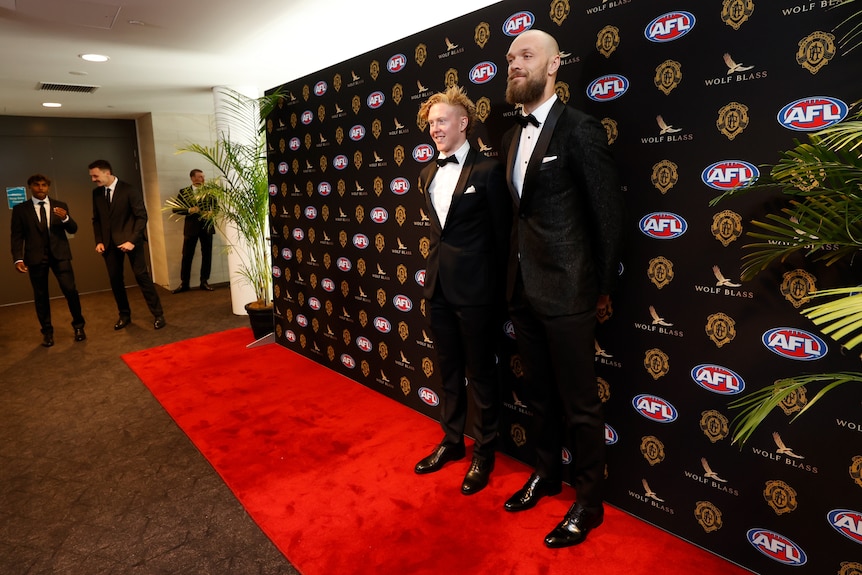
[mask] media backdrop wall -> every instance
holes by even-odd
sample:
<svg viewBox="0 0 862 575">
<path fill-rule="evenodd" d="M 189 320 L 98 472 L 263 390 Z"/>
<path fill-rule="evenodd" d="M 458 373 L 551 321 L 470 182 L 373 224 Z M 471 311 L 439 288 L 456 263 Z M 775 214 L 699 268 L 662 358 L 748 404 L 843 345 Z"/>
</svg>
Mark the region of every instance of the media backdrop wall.
<svg viewBox="0 0 862 575">
<path fill-rule="evenodd" d="M 426 127 L 416 122 L 419 105 L 428 96 L 451 85 L 463 85 L 478 106 L 481 122 L 471 141 L 488 156 L 499 157 L 500 139 L 516 112 L 505 103 L 506 51 L 513 37 L 530 27 L 549 31 L 559 40 L 563 55 L 556 93 L 564 100 L 602 120 L 622 171 L 627 205 L 627 249 L 611 314 L 601 318 L 596 341 L 599 390 L 607 404 L 608 502 L 756 572 L 858 575 L 862 570 L 862 391 L 858 385 L 840 388 L 791 426 L 790 419 L 817 390 L 805 390 L 772 415 L 744 449 L 730 443 L 730 401 L 786 375 L 860 368 L 857 356 L 844 353 L 797 312 L 815 289 L 852 283 L 853 270 L 816 266 L 795 258 L 743 284 L 739 278 L 743 243 L 752 219 L 777 205 L 777 198 L 751 195 L 709 207 L 710 198 L 755 176 L 808 131 L 846 115 L 848 105 L 862 97 L 862 68 L 858 50 L 846 56 L 836 46 L 835 28 L 857 5 L 829 11 L 832 2 L 557 0 L 546 2 L 505 1 L 280 86 L 287 97 L 268 120 L 272 251 L 277 342 L 436 419 L 439 387 L 434 343 L 421 293 L 429 236 L 428 217 L 416 185 L 419 170 L 436 155 Z M 531 463 L 530 390 L 523 380 L 511 325 L 503 319 L 500 326 L 501 374 L 505 381 L 502 451 Z"/>
</svg>

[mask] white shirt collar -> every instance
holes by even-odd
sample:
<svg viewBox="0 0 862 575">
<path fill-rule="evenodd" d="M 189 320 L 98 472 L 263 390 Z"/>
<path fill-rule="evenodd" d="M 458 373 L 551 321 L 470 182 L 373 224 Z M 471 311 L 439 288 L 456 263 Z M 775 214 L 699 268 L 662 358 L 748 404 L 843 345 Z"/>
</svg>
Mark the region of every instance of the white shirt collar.
<svg viewBox="0 0 862 575">
<path fill-rule="evenodd" d="M 551 109 L 557 99 L 557 95 L 553 94 L 552 96 L 535 109 L 532 113 L 540 123 L 540 126 L 545 125 L 544 124 Z"/>
</svg>

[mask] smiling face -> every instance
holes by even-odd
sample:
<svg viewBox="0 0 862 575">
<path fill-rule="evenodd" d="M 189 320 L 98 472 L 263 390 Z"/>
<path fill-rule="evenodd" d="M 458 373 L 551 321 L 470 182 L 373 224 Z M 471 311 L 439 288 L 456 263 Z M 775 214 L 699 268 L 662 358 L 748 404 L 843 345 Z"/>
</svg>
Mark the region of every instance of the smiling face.
<svg viewBox="0 0 862 575">
<path fill-rule="evenodd" d="M 465 111 L 461 107 L 443 103 L 437 103 L 430 107 L 428 115 L 429 133 L 435 143 L 437 150 L 442 154 L 448 156 L 458 150 L 466 140 L 466 131 L 468 123 L 468 118 Z"/>
<path fill-rule="evenodd" d="M 548 98 L 553 92 L 553 86 L 560 63 L 559 50 L 554 39 L 542 31 L 532 30 L 523 33 L 514 39 L 507 54 L 508 69 L 506 101 L 512 105 L 523 104 L 525 111 L 529 112 Z"/>
<path fill-rule="evenodd" d="M 114 177 L 110 170 L 108 170 L 97 168 L 93 168 L 89 170 L 90 179 L 98 186 L 107 186 L 114 182 Z"/>
</svg>

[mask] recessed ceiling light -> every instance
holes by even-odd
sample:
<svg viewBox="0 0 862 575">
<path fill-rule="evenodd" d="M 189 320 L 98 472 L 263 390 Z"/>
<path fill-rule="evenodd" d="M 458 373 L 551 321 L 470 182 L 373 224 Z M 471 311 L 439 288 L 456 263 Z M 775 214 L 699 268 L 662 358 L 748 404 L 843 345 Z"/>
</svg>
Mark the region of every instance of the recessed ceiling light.
<svg viewBox="0 0 862 575">
<path fill-rule="evenodd" d="M 83 71 L 70 71 L 69 74 L 72 75 L 80 76 L 84 76 L 88 75 L 88 73 Z"/>
<path fill-rule="evenodd" d="M 82 54 L 78 56 L 86 61 L 93 62 L 105 62 L 109 60 L 109 57 L 104 55 L 98 54 Z"/>
<path fill-rule="evenodd" d="M 144 26 L 146 25 L 144 21 L 138 20 L 133 20 L 135 19 L 131 20 L 127 20 L 130 25 Z"/>
<path fill-rule="evenodd" d="M 61 103 L 51 102 L 44 102 L 43 101 L 42 106 L 48 108 L 59 108 L 63 105 Z"/>
</svg>

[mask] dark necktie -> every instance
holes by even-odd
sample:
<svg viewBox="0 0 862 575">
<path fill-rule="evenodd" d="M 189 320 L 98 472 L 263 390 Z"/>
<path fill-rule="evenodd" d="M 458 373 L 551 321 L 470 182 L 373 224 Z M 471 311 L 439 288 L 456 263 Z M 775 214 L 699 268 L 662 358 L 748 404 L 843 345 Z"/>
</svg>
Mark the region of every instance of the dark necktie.
<svg viewBox="0 0 862 575">
<path fill-rule="evenodd" d="M 436 161 L 437 165 L 442 168 L 444 166 L 448 163 L 458 164 L 458 160 L 453 154 L 445 158 L 437 158 Z"/>
<path fill-rule="evenodd" d="M 539 127 L 540 123 L 533 114 L 526 115 L 518 114 L 516 117 L 517 122 L 521 125 L 522 128 L 527 126 L 529 124 Z"/>
<path fill-rule="evenodd" d="M 111 202 L 111 195 L 110 188 L 106 186 L 105 187 L 105 194 L 106 200 L 109 206 L 110 206 Z"/>
<path fill-rule="evenodd" d="M 47 236 L 49 236 L 49 224 L 48 220 L 44 201 L 39 201 L 40 219 L 40 223 L 43 233 Z"/>
</svg>

